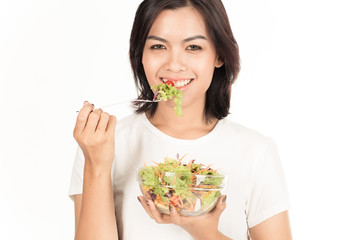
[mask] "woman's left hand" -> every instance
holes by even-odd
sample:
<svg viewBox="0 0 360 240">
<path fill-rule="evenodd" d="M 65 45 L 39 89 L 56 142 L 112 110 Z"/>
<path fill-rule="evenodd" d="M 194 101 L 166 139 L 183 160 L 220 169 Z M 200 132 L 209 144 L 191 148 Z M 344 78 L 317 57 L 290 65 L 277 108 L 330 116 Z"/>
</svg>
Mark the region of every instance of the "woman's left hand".
<svg viewBox="0 0 360 240">
<path fill-rule="evenodd" d="M 153 201 L 144 199 L 146 198 L 139 196 L 138 198 L 143 207 L 146 211 L 150 217 L 160 224 L 167 224 L 171 223 L 177 225 L 181 227 L 185 230 L 195 239 L 208 239 L 206 240 L 215 239 L 222 239 L 223 235 L 218 231 L 218 225 L 220 216 L 226 207 L 226 195 L 220 196 L 220 198 L 216 206 L 213 210 L 208 213 L 198 216 L 191 217 L 187 216 L 180 216 L 176 211 L 175 207 L 171 206 L 170 214 L 163 214 L 158 211 Z"/>
</svg>

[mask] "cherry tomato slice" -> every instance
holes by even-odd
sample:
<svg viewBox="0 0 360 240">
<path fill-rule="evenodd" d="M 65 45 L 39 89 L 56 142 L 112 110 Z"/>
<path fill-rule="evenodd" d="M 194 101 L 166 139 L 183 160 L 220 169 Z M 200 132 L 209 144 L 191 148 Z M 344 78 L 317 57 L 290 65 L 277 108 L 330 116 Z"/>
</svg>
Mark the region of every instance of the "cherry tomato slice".
<svg viewBox="0 0 360 240">
<path fill-rule="evenodd" d="M 170 86 L 175 86 L 174 82 L 170 81 L 167 81 L 164 83 Z"/>
</svg>

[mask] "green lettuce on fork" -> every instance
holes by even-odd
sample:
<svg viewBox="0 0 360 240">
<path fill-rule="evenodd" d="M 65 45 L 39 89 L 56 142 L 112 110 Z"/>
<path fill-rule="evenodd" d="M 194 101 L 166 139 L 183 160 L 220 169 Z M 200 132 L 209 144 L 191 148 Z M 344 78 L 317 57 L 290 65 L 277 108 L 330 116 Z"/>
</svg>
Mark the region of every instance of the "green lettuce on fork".
<svg viewBox="0 0 360 240">
<path fill-rule="evenodd" d="M 176 105 L 174 108 L 175 112 L 177 116 L 183 116 L 182 111 L 182 92 L 181 90 L 176 88 L 176 87 L 169 84 L 165 84 L 161 84 L 155 85 L 150 88 L 154 90 L 155 90 L 154 99 L 152 100 L 161 100 L 166 101 L 174 98 L 174 102 Z"/>
</svg>

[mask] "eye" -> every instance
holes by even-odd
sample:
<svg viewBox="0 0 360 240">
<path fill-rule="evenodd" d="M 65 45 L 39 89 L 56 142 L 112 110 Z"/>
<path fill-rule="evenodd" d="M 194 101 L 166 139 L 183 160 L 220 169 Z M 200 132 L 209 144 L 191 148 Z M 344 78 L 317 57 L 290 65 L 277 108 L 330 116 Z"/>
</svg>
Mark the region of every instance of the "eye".
<svg viewBox="0 0 360 240">
<path fill-rule="evenodd" d="M 165 46 L 160 44 L 154 44 L 156 45 L 152 45 L 151 48 L 151 49 L 156 50 L 161 49 L 165 49 Z"/>
<path fill-rule="evenodd" d="M 195 51 L 203 49 L 199 46 L 195 45 L 190 45 L 185 49 Z"/>
</svg>

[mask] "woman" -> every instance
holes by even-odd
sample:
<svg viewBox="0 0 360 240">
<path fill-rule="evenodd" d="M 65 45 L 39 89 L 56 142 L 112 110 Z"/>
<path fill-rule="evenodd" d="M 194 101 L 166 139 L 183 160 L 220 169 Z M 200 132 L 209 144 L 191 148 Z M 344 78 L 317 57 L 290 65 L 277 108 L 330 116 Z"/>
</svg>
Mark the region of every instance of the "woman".
<svg viewBox="0 0 360 240">
<path fill-rule="evenodd" d="M 140 92 L 139 99 L 152 99 L 154 95 L 150 87 L 171 80 L 183 93 L 183 117 L 179 117 L 174 113 L 172 101 L 136 104 L 136 113 L 118 121 L 112 116 L 86 102 L 79 113 L 73 135 L 79 144 L 73 172 L 70 193 L 75 202 L 75 223 L 76 239 L 246 239 L 249 233 L 252 239 L 291 239 L 289 223 L 287 214 L 288 202 L 285 184 L 275 145 L 271 139 L 226 119 L 229 112 L 231 86 L 239 72 L 239 57 L 237 45 L 232 33 L 225 10 L 220 0 L 144 0 L 137 10 L 130 41 L 130 59 L 137 86 Z M 136 169 L 145 163 L 150 165 L 152 161 L 160 161 L 166 156 L 174 156 L 178 153 L 183 154 L 187 153 L 201 163 L 212 164 L 229 175 L 227 194 L 221 197 L 213 211 L 197 217 L 180 217 L 174 208 L 170 209 L 170 215 L 160 213 L 152 201 L 147 201 L 139 195 L 140 191 L 135 179 Z M 135 196 L 141 204 L 136 203 Z"/>
</svg>

